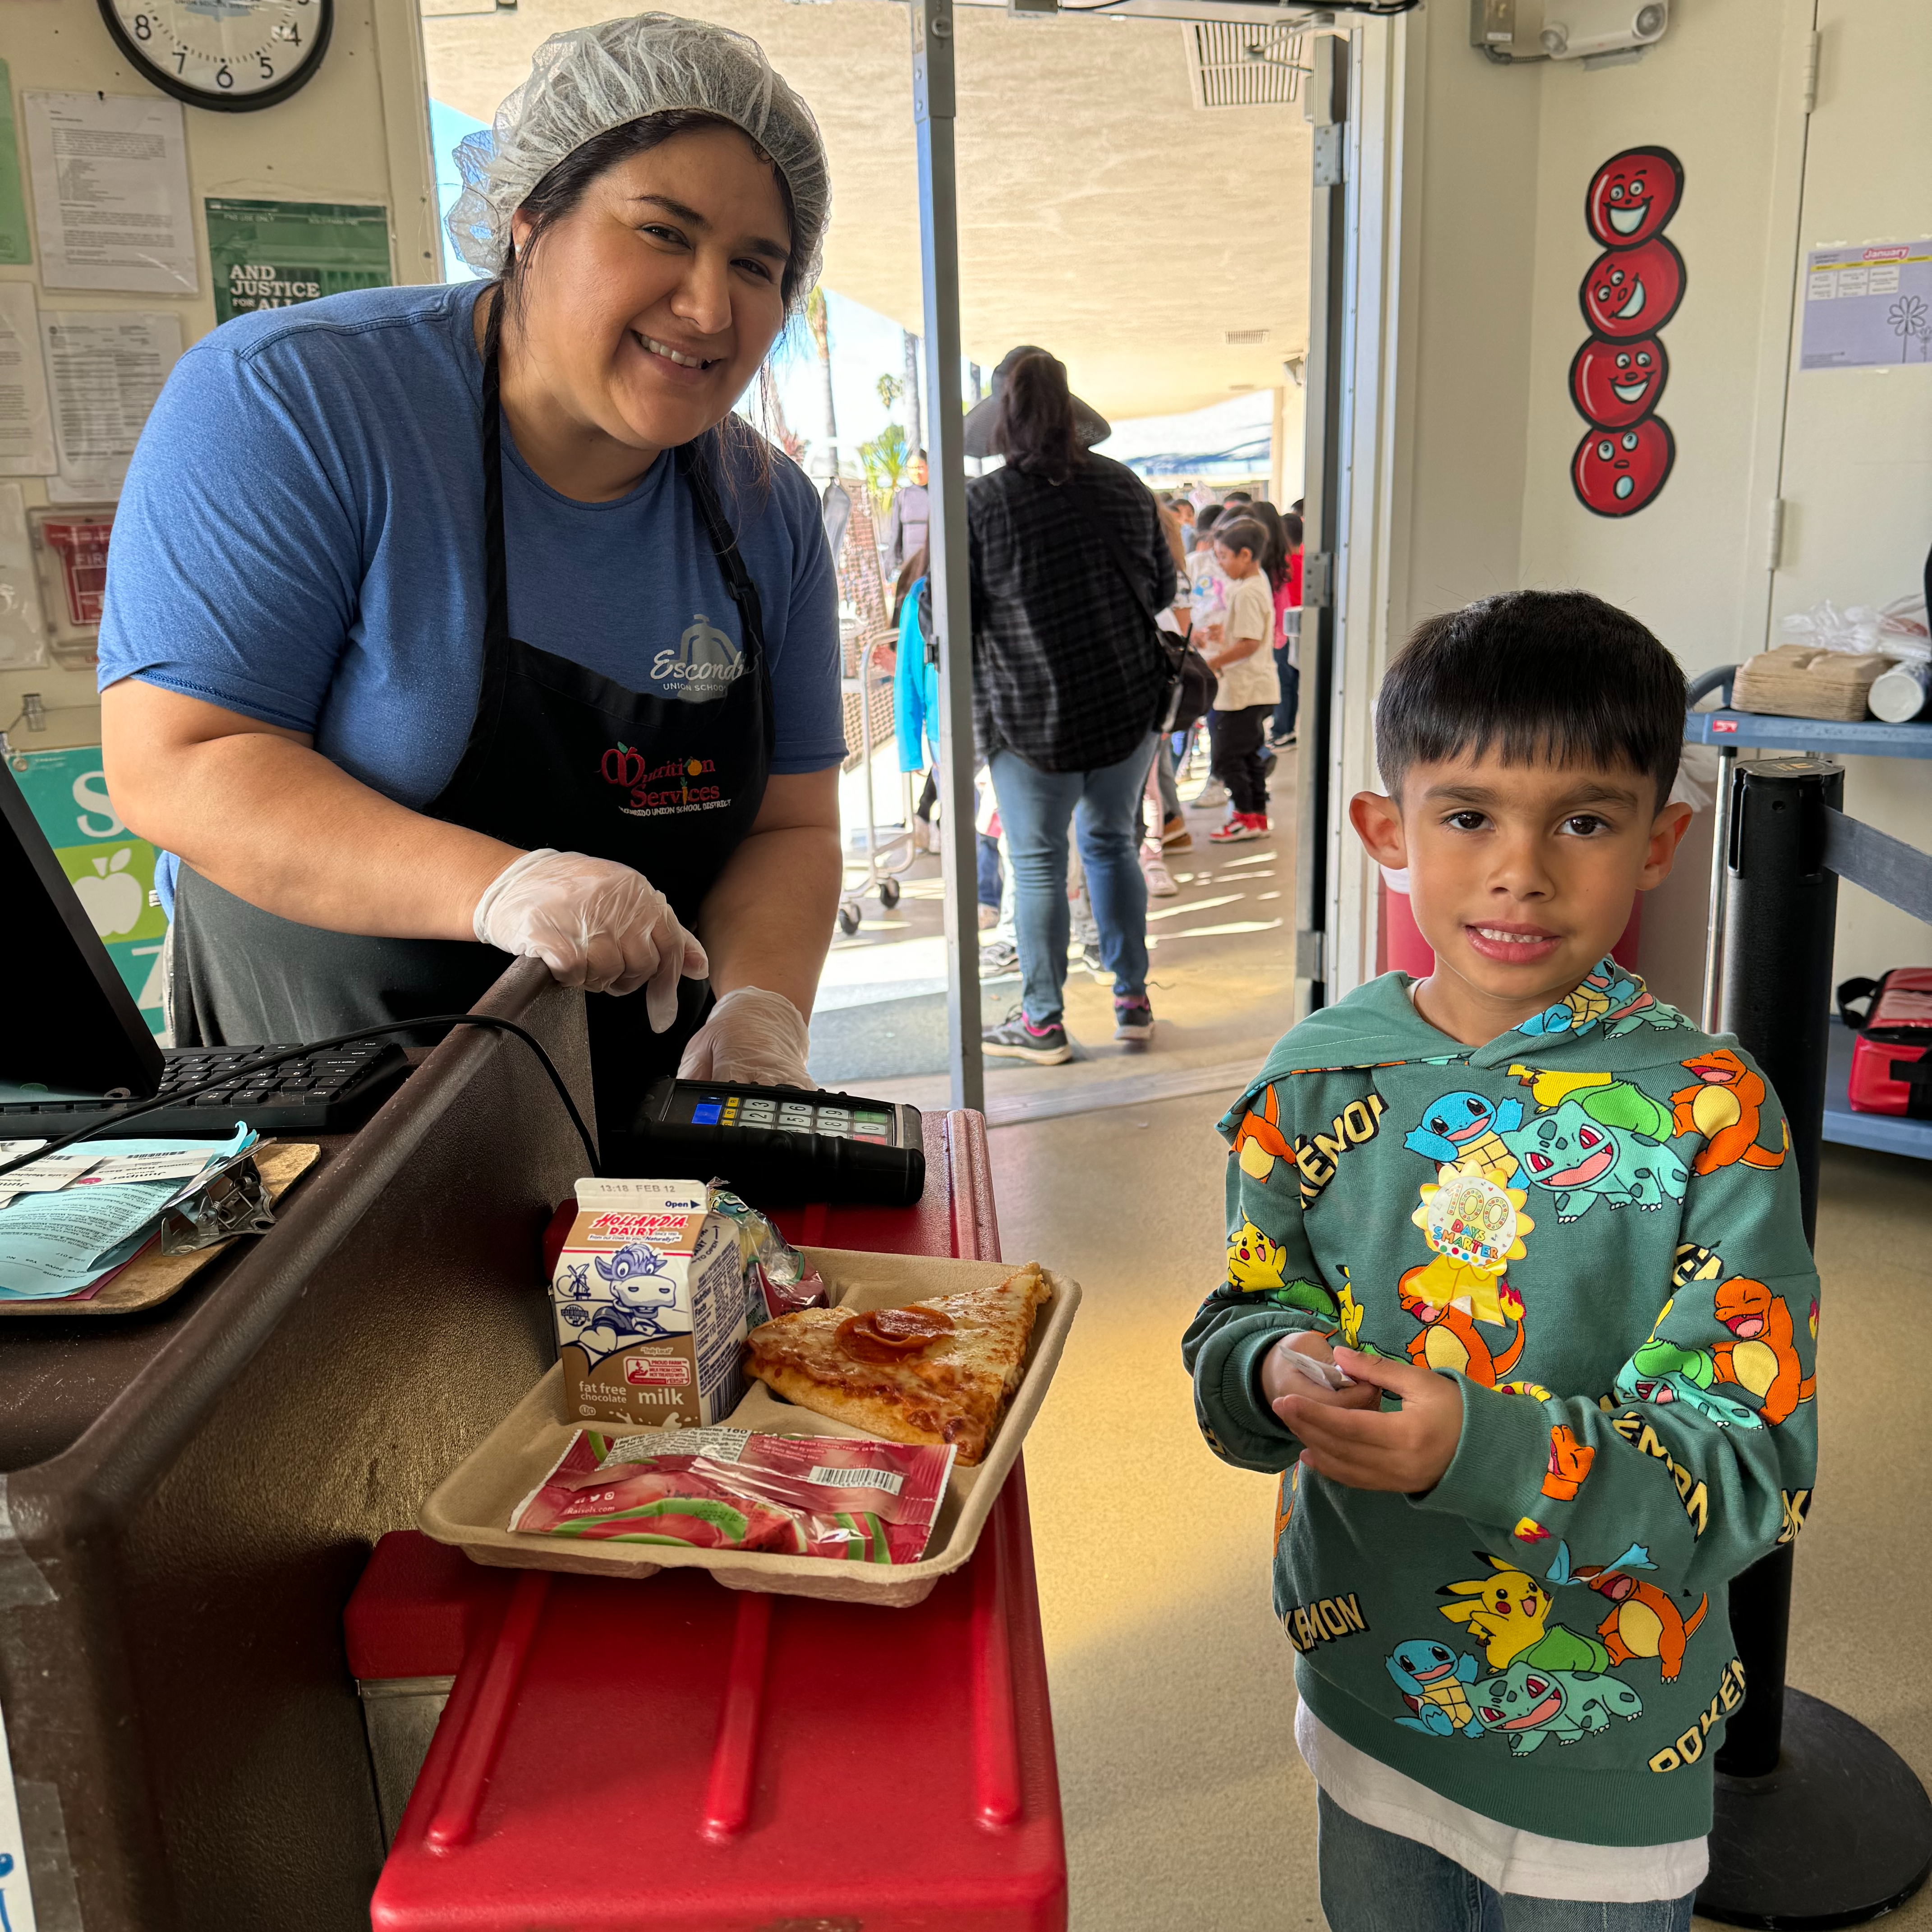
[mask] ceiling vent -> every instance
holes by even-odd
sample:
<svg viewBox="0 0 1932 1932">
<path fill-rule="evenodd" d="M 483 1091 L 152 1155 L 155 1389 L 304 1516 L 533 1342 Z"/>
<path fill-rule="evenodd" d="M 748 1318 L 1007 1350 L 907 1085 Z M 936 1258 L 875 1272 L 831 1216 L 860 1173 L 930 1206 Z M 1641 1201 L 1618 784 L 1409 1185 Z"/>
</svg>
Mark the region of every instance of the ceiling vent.
<svg viewBox="0 0 1932 1932">
<path fill-rule="evenodd" d="M 1256 346 L 1267 342 L 1270 332 L 1267 327 L 1224 330 L 1224 345 L 1229 346 Z"/>
<path fill-rule="evenodd" d="M 1197 21 L 1185 23 L 1191 84 L 1196 106 L 1210 109 L 1290 104 L 1299 99 L 1304 38 L 1275 27 L 1236 22 Z"/>
</svg>

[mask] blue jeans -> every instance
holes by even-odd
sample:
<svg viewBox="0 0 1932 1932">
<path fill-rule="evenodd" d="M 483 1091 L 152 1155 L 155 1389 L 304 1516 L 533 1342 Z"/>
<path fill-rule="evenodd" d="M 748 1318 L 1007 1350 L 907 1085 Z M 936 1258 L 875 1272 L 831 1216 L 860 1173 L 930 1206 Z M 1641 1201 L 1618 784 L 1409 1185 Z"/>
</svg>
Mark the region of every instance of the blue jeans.
<svg viewBox="0 0 1932 1932">
<path fill-rule="evenodd" d="M 1138 860 L 1136 822 L 1154 742 L 1152 734 L 1117 764 L 1085 772 L 1044 772 L 1010 750 L 995 753 L 989 766 L 1013 871 L 1016 937 L 1023 982 L 1022 1006 L 1027 1018 L 1037 1028 L 1060 1020 L 1071 914 L 1066 894 L 1070 824 L 1078 838 L 1103 966 L 1113 974 L 1116 997 L 1144 993 L 1148 962 L 1145 934 L 1146 884 Z"/>
<path fill-rule="evenodd" d="M 1274 646 L 1274 655 L 1279 681 L 1280 698 L 1271 724 L 1272 736 L 1282 738 L 1292 735 L 1296 732 L 1298 704 L 1299 668 L 1288 662 L 1290 646 L 1284 644 Z"/>
<path fill-rule="evenodd" d="M 1331 1932 L 1688 1932 L 1695 1897 L 1629 1904 L 1588 1903 L 1499 1894 L 1459 1864 L 1418 1841 L 1381 1830 L 1355 1818 L 1318 1792 L 1319 1899 Z"/>
</svg>

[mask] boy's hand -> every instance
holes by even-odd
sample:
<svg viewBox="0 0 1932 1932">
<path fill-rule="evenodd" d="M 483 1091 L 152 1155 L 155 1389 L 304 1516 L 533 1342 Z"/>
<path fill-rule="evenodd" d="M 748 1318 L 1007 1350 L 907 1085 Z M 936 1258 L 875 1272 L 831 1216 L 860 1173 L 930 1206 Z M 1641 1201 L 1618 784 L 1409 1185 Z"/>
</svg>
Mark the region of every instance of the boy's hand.
<svg viewBox="0 0 1932 1932">
<path fill-rule="evenodd" d="M 1277 1359 L 1285 1352 L 1300 1355 L 1319 1364 L 1340 1366 L 1330 1344 L 1325 1337 L 1312 1330 L 1298 1330 L 1283 1337 L 1262 1360 L 1260 1377 L 1263 1393 L 1277 1415 L 1286 1420 L 1282 1401 L 1292 1394 L 1318 1406 L 1371 1408 L 1379 1400 L 1380 1390 L 1365 1383 L 1340 1389 L 1324 1388 L 1309 1376 Z"/>
<path fill-rule="evenodd" d="M 1358 1385 L 1324 1400 L 1322 1391 L 1287 1393 L 1270 1402 L 1278 1418 L 1304 1445 L 1301 1461 L 1315 1472 L 1354 1488 L 1414 1494 L 1432 1490 L 1448 1469 L 1459 1444 L 1462 1424 L 1462 1394 L 1452 1378 L 1412 1366 L 1344 1348 L 1332 1357 Z M 1400 1410 L 1386 1413 L 1370 1406 L 1386 1390 L 1402 1404 Z"/>
</svg>

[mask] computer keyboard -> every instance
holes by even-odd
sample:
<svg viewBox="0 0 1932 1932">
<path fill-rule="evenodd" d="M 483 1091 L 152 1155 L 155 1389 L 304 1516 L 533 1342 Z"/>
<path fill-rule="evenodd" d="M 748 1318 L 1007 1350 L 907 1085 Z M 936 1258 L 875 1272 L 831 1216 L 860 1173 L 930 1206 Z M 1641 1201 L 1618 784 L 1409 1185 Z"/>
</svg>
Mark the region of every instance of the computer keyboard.
<svg viewBox="0 0 1932 1932">
<path fill-rule="evenodd" d="M 365 1040 L 330 1048 L 240 1076 L 233 1070 L 278 1048 L 230 1046 L 166 1049 L 160 1096 L 167 1096 L 212 1078 L 221 1083 L 188 1100 L 122 1120 L 132 1102 L 54 1099 L 0 1102 L 0 1138 L 53 1137 L 86 1126 L 104 1136 L 149 1136 L 224 1131 L 238 1120 L 262 1132 L 342 1132 L 357 1126 L 410 1072 L 405 1052 L 392 1040 Z"/>
</svg>

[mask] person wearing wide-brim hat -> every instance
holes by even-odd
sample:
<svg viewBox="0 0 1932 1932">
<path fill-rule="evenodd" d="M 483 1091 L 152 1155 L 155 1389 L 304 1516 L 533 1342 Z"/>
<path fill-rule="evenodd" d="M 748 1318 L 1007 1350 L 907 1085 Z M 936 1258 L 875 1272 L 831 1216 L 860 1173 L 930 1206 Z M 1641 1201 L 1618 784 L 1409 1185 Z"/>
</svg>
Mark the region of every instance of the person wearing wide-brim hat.
<svg viewBox="0 0 1932 1932">
<path fill-rule="evenodd" d="M 116 520 L 100 653 L 106 770 L 118 812 L 180 862 L 172 910 L 171 1014 L 182 1042 L 294 1041 L 470 1006 L 515 953 L 541 957 L 566 984 L 627 998 L 589 1003 L 599 1123 L 622 1132 L 655 1076 L 806 1084 L 806 1021 L 835 916 L 840 874 L 836 777 L 843 754 L 836 589 L 818 500 L 806 478 L 731 411 L 815 280 L 830 203 L 826 156 L 812 115 L 747 38 L 704 22 L 648 13 L 554 36 L 494 121 L 458 151 L 466 188 L 448 226 L 482 283 L 358 291 L 232 321 L 181 359 L 140 442 Z"/>
<path fill-rule="evenodd" d="M 994 398 L 967 416 L 969 449 L 980 418 L 986 452 L 1004 458 L 1002 466 L 973 481 L 967 492 L 974 656 L 974 728 L 977 750 L 989 769 L 1012 865 L 1022 1000 L 1004 1023 L 982 1035 L 987 1054 L 1054 1065 L 1072 1057 L 1063 1014 L 1070 917 L 1066 893 L 1070 832 L 1076 836 L 1099 937 L 1096 964 L 1113 984 L 1116 1040 L 1144 1044 L 1154 1029 L 1147 991 L 1146 881 L 1138 858 L 1139 805 L 1174 669 L 1156 623 L 1175 594 L 1176 568 L 1152 494 L 1132 471 L 1090 449 L 1109 432 L 1104 419 L 1072 395 L 1063 364 L 1042 350 L 1020 349 L 1004 358 L 994 374 Z"/>
<path fill-rule="evenodd" d="M 997 454 L 994 438 L 1005 380 L 1020 358 L 1048 352 L 1031 345 L 1022 345 L 1010 350 L 992 371 L 987 395 L 967 412 L 964 419 L 964 454 L 969 458 L 984 459 Z M 1075 440 L 1082 449 L 1089 448 L 1112 436 L 1111 425 L 1100 412 L 1070 392 Z"/>
</svg>

